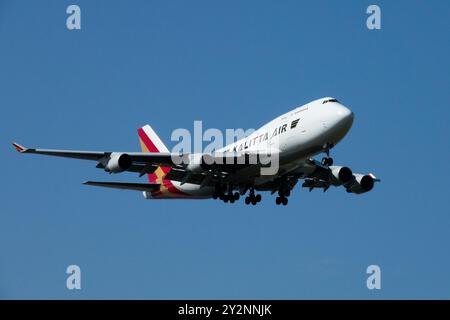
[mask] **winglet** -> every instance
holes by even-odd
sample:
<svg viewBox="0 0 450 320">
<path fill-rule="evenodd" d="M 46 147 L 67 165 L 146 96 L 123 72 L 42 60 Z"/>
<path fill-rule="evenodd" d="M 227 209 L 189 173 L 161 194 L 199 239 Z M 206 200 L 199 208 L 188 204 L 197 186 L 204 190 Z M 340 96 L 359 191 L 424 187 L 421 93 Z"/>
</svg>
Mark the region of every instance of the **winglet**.
<svg viewBox="0 0 450 320">
<path fill-rule="evenodd" d="M 14 142 L 15 143 L 12 143 L 14 147 L 18 152 L 23 153 L 27 151 L 27 148 L 24 147 L 19 144 Z"/>
</svg>

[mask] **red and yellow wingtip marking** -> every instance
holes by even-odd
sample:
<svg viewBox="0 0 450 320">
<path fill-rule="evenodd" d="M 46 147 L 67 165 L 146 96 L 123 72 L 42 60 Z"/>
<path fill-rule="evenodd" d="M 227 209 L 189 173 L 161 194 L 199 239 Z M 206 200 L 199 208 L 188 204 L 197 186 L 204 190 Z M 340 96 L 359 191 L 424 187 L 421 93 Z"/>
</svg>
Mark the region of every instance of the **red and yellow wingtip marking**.
<svg viewBox="0 0 450 320">
<path fill-rule="evenodd" d="M 12 143 L 12 144 L 17 151 L 21 153 L 25 152 L 27 150 L 26 148 L 22 146 L 17 143 L 13 142 L 15 143 Z"/>
</svg>

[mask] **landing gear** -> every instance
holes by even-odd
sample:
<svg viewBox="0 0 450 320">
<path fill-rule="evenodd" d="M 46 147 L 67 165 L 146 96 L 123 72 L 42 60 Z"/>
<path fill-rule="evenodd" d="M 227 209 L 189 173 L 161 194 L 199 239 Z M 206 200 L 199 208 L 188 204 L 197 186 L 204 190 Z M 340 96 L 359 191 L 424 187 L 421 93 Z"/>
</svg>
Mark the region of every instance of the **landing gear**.
<svg viewBox="0 0 450 320">
<path fill-rule="evenodd" d="M 326 155 L 327 156 L 322 158 L 322 164 L 326 166 L 330 166 L 333 165 L 333 158 L 330 157 L 330 150 L 333 146 L 332 144 L 326 147 L 328 148 L 325 151 Z"/>
<path fill-rule="evenodd" d="M 285 190 L 281 189 L 280 191 L 279 189 L 278 195 L 281 197 L 289 197 L 290 195 L 290 190 Z"/>
<path fill-rule="evenodd" d="M 213 195 L 213 199 L 219 199 L 225 201 L 225 197 L 226 185 L 223 185 L 219 183 L 216 183 L 215 188 L 214 194 Z"/>
<path fill-rule="evenodd" d="M 276 199 L 276 204 L 279 205 L 281 204 L 285 206 L 288 204 L 288 197 L 290 196 L 290 192 L 291 193 L 289 188 L 283 187 L 278 191 L 278 195 L 279 195 Z"/>
<path fill-rule="evenodd" d="M 233 203 L 239 200 L 241 196 L 241 192 L 233 192 L 233 186 L 221 184 L 217 183 L 215 187 L 215 191 L 213 195 L 213 199 L 219 199 L 227 203 Z M 255 194 L 254 188 L 250 188 L 249 196 L 245 197 L 245 204 L 249 205 L 250 204 L 255 205 L 262 200 L 262 196 L 259 194 Z M 244 196 L 246 189 L 241 191 Z"/>
<path fill-rule="evenodd" d="M 213 195 L 213 199 L 219 199 L 225 202 L 226 203 L 228 202 L 233 203 L 239 200 L 240 196 L 239 192 L 234 192 L 233 194 L 233 188 L 232 186 L 228 186 L 224 184 L 217 183 L 215 187 L 215 191 Z"/>
<path fill-rule="evenodd" d="M 245 199 L 245 204 L 248 205 L 250 204 L 255 205 L 262 200 L 262 196 L 259 194 L 255 195 L 255 192 L 253 188 L 251 189 L 250 190 L 250 194 Z"/>
<path fill-rule="evenodd" d="M 228 194 L 224 194 L 221 199 L 226 203 L 227 202 L 234 203 L 234 202 L 239 200 L 240 198 L 240 194 L 237 192 L 234 193 L 230 192 Z"/>
<path fill-rule="evenodd" d="M 333 164 L 333 158 L 329 157 L 326 157 L 322 158 L 322 164 L 328 166 L 334 165 Z"/>
<path fill-rule="evenodd" d="M 276 200 L 276 204 L 278 205 L 283 204 L 285 207 L 288 203 L 288 198 L 284 197 L 277 197 Z"/>
</svg>

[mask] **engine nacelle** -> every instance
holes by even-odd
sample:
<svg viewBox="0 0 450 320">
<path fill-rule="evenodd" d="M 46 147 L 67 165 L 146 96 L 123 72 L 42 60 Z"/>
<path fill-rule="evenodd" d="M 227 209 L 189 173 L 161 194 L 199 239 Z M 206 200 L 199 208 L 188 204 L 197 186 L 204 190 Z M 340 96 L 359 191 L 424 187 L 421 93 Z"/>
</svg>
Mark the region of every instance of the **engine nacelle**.
<svg viewBox="0 0 450 320">
<path fill-rule="evenodd" d="M 127 170 L 131 167 L 132 163 L 132 159 L 131 158 L 128 154 L 122 153 L 111 153 L 111 154 L 108 161 L 105 166 L 105 170 L 106 172 L 115 173 L 119 173 Z"/>
<path fill-rule="evenodd" d="M 354 176 L 354 180 L 347 186 L 347 191 L 353 193 L 359 194 L 367 192 L 373 189 L 375 181 L 375 179 L 372 175 L 368 174 L 370 175 L 355 174 Z"/>
<path fill-rule="evenodd" d="M 353 179 L 353 175 L 351 169 L 347 167 L 334 166 L 330 166 L 331 172 L 331 183 L 334 185 L 340 185 L 345 184 L 352 180 Z"/>
</svg>

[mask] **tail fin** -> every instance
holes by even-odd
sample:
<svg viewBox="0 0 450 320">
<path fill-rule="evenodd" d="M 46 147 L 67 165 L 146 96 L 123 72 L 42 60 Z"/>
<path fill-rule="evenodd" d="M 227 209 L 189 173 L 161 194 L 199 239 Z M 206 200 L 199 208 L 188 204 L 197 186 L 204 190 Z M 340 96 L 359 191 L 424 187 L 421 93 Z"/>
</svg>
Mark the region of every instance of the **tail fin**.
<svg viewBox="0 0 450 320">
<path fill-rule="evenodd" d="M 169 152 L 168 149 L 155 132 L 150 125 L 146 125 L 138 129 L 138 134 L 142 152 L 151 152 L 162 153 Z M 162 180 L 167 172 L 170 170 L 170 167 L 159 167 L 153 172 L 155 173 L 148 174 L 149 182 L 152 183 L 162 183 Z"/>
<path fill-rule="evenodd" d="M 150 125 L 146 125 L 138 129 L 138 133 L 141 146 L 142 152 L 157 152 L 161 153 L 164 152 L 169 152 L 169 151 L 159 137 L 151 127 Z"/>
</svg>

